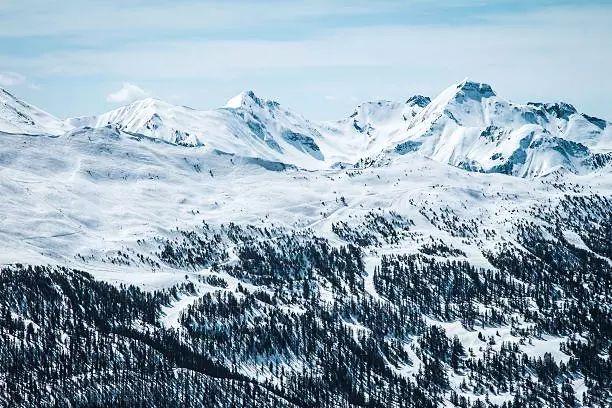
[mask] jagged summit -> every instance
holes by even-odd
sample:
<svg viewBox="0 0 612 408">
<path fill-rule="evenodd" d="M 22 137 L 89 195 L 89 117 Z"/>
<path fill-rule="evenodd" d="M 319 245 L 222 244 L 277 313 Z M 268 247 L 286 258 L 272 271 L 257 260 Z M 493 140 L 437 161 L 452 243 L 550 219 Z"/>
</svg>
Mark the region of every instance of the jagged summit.
<svg viewBox="0 0 612 408">
<path fill-rule="evenodd" d="M 461 100 L 460 98 L 467 98 L 472 99 L 479 100 L 483 98 L 488 98 L 492 97 L 496 95 L 491 86 L 485 83 L 482 83 L 466 80 L 465 80 L 457 85 L 457 97 Z"/>
<path fill-rule="evenodd" d="M 428 103 L 423 115 L 426 116 L 441 109 L 446 109 L 447 105 L 452 104 L 460 104 L 472 102 L 480 103 L 484 99 L 491 98 L 496 96 L 490 85 L 471 81 L 466 80 L 450 86 L 443 91 L 435 98 Z"/>
<path fill-rule="evenodd" d="M 412 96 L 406 100 L 406 104 L 412 106 L 418 106 L 422 108 L 426 107 L 431 101 L 431 98 L 426 96 L 420 95 L 414 95 Z"/>
<path fill-rule="evenodd" d="M 569 120 L 570 116 L 578 112 L 573 105 L 565 102 L 544 103 L 536 102 L 528 102 L 527 104 L 534 107 L 538 108 L 549 114 L 553 115 L 557 117 L 565 120 Z"/>
<path fill-rule="evenodd" d="M 225 106 L 227 108 L 236 109 L 240 108 L 250 110 L 257 109 L 261 109 L 265 107 L 271 108 L 280 106 L 278 102 L 261 98 L 256 95 L 254 91 L 250 90 L 247 90 L 242 92 L 228 100 Z"/>
<path fill-rule="evenodd" d="M 246 90 L 229 99 L 225 105 L 225 107 L 235 109 L 240 108 L 254 104 L 259 105 L 260 101 L 259 99 L 252 90 Z"/>
</svg>

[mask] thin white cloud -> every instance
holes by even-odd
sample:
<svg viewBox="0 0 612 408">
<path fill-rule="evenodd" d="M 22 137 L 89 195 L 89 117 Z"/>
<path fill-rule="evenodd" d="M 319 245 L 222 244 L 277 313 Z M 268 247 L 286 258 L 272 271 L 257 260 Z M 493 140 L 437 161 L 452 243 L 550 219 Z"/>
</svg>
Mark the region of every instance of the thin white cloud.
<svg viewBox="0 0 612 408">
<path fill-rule="evenodd" d="M 395 7 L 392 3 L 384 2 L 371 3 L 366 0 L 355 1 L 354 4 L 337 4 L 323 0 L 310 1 L 306 3 L 292 2 L 251 2 L 247 1 L 225 2 L 127 2 L 119 8 L 111 2 L 98 1 L 88 3 L 87 12 L 83 12 L 79 1 L 64 1 L 61 6 L 53 2 L 42 2 L 38 0 L 23 0 L 4 5 L 0 2 L 0 36 L 11 37 L 57 35 L 100 32 L 112 35 L 129 27 L 130 31 L 147 30 L 225 29 L 232 28 L 259 27 L 280 22 L 319 17 L 365 15 L 377 9 Z"/>
<path fill-rule="evenodd" d="M 0 86 L 15 86 L 24 84 L 27 81 L 25 76 L 15 72 L 0 72 Z"/>
<path fill-rule="evenodd" d="M 556 72 L 567 77 L 565 71 L 578 69 L 605 70 L 611 60 L 610 54 L 601 52 L 601 39 L 612 34 L 605 14 L 598 8 L 584 10 L 564 9 L 523 16 L 532 24 L 521 24 L 514 19 L 495 18 L 491 24 L 475 26 L 419 26 L 415 27 L 381 26 L 331 30 L 320 36 L 292 41 L 250 40 L 189 40 L 142 42 L 101 50 L 92 49 L 51 52 L 31 58 L 13 57 L 11 62 L 43 74 L 69 75 L 96 75 L 133 76 L 149 79 L 170 79 L 230 77 L 250 72 L 254 69 L 284 69 L 330 67 L 367 67 L 375 69 L 380 66 L 443 70 L 461 69 L 460 78 L 474 73 L 464 71 L 465 67 L 513 72 L 518 66 L 530 70 L 547 68 L 546 76 Z"/>
<path fill-rule="evenodd" d="M 131 83 L 125 82 L 120 89 L 107 95 L 106 102 L 117 103 L 129 103 L 141 99 L 148 97 L 151 94 L 138 86 Z"/>
</svg>

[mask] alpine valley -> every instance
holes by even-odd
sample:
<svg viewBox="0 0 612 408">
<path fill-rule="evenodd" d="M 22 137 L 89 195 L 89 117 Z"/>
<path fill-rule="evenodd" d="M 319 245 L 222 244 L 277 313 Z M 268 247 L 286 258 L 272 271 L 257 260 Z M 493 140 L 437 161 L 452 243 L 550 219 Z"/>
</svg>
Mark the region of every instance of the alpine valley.
<svg viewBox="0 0 612 408">
<path fill-rule="evenodd" d="M 446 89 L 434 98 L 414 94 L 401 102 L 364 102 L 342 120 L 318 123 L 247 90 L 220 108 L 207 112 L 146 98 L 98 116 L 59 119 L 0 89 L 0 407 L 607 407 L 612 401 L 612 123 L 581 112 L 568 103 L 509 102 L 487 85 L 465 80 Z"/>
</svg>

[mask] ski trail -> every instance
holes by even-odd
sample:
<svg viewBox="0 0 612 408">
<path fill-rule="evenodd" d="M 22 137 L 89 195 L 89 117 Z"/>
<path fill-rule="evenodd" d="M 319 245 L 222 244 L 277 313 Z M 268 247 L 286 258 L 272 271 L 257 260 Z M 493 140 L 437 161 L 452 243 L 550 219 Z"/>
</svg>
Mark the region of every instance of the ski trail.
<svg viewBox="0 0 612 408">
<path fill-rule="evenodd" d="M 161 318 L 162 324 L 167 327 L 177 329 L 181 327 L 180 322 L 180 318 L 183 311 L 189 306 L 193 304 L 196 300 L 200 298 L 199 294 L 194 295 L 187 295 L 183 297 L 177 301 L 172 305 L 168 307 L 164 308 L 163 313 L 164 311 L 165 316 Z"/>
</svg>

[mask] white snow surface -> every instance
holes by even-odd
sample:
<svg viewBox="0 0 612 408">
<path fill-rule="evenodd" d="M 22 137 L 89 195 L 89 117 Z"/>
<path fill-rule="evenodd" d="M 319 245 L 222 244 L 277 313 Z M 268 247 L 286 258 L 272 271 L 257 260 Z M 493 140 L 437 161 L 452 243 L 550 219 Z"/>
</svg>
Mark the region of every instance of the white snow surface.
<svg viewBox="0 0 612 408">
<path fill-rule="evenodd" d="M 91 264 L 81 265 L 75 255 L 102 254 L 136 244 L 136 240 L 168 235 L 175 227 L 189 229 L 201 225 L 202 221 L 215 225 L 228 222 L 302 229 L 309 228 L 335 242 L 339 239 L 331 230 L 332 223 L 340 221 L 354 222 L 372 210 L 393 211 L 415 222 L 413 227 L 414 237 L 394 246 L 382 248 L 378 252 L 415 252 L 428 237 L 441 239 L 466 252 L 476 264 L 486 264 L 478 247 L 433 226 L 421 212 L 425 209 L 450 208 L 464 220 L 476 220 L 504 237 L 514 218 L 521 216 L 529 218 L 530 207 L 546 200 L 557 200 L 565 195 L 565 191 L 554 188 L 548 179 L 527 179 L 501 175 L 468 172 L 415 154 L 409 161 L 397 156 L 387 166 L 374 166 L 363 169 L 335 169 L 311 171 L 273 166 L 260 160 L 170 144 L 122 132 L 113 127 L 80 129 L 56 138 L 15 135 L 0 137 L 0 239 L 3 243 L 0 262 L 63 263 L 84 267 L 96 275 L 97 267 Z M 583 175 L 568 174 L 563 180 L 587 191 L 609 196 L 612 182 L 609 169 L 601 169 L 595 173 Z M 140 270 L 123 273 L 121 266 L 99 266 L 101 276 L 113 280 L 139 281 Z M 157 271 L 153 282 L 170 282 Z M 345 198 L 346 206 L 340 203 L 341 197 Z"/>
</svg>

